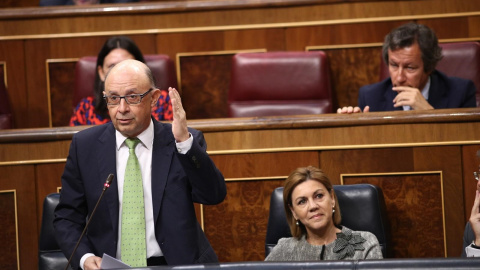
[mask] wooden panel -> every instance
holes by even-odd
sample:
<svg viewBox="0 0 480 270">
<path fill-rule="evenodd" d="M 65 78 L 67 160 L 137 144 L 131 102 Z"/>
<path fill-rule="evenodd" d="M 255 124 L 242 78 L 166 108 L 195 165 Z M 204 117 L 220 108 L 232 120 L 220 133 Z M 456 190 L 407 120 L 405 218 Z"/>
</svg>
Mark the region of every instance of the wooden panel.
<svg viewBox="0 0 480 270">
<path fill-rule="evenodd" d="M 0 2 L 0 8 L 4 8 L 21 7 L 35 7 L 39 6 L 39 0 L 4 0 Z"/>
<path fill-rule="evenodd" d="M 435 33 L 439 39 L 445 39 L 462 38 L 469 37 L 469 23 L 467 17 L 460 18 L 446 18 L 441 20 L 435 19 L 428 19 L 418 20 L 417 23 L 424 24 L 428 26 L 432 29 L 434 29 Z"/>
<path fill-rule="evenodd" d="M 30 79 L 27 82 L 27 89 L 30 89 L 25 97 L 27 103 L 25 111 L 20 113 L 27 115 L 22 124 L 27 127 L 49 127 L 48 108 L 48 99 L 46 94 L 47 92 L 46 88 L 47 84 L 46 77 L 45 60 L 50 58 L 49 47 L 49 40 L 29 40 L 25 42 L 25 56 L 30 64 L 25 66 L 25 70 Z"/>
<path fill-rule="evenodd" d="M 310 165 L 319 166 L 319 157 L 317 151 L 305 151 L 303 152 L 288 152 L 247 154 L 215 155 L 211 155 L 211 156 L 217 167 L 223 174 L 225 178 L 248 178 L 276 176 L 286 178 L 292 171 L 298 167 L 304 167 Z"/>
<path fill-rule="evenodd" d="M 63 172 L 65 164 L 64 162 L 60 163 L 55 163 L 39 164 L 35 166 L 35 170 L 37 186 L 36 195 L 36 202 L 39 207 L 37 207 L 38 233 L 40 233 L 41 221 L 43 210 L 43 202 L 46 196 L 51 193 L 57 193 L 59 188 L 61 188 L 61 176 Z"/>
<path fill-rule="evenodd" d="M 258 48 L 264 48 L 270 51 L 281 51 L 286 50 L 285 45 L 285 30 L 281 28 L 277 29 L 262 29 L 248 30 L 226 31 L 224 35 L 225 39 L 224 44 L 226 50 L 246 50 Z"/>
<path fill-rule="evenodd" d="M 2 269 L 6 269 L 13 270 L 19 269 L 17 263 L 18 254 L 17 253 L 17 233 L 16 206 L 15 208 L 16 202 L 15 191 L 0 191 L 0 228 L 2 228 L 2 235 L 1 239 L 2 245 L 0 245 L 0 265 L 2 265 Z"/>
<path fill-rule="evenodd" d="M 371 43 L 378 42 L 382 43 L 386 34 L 387 34 L 394 28 L 406 22 L 404 21 L 385 21 L 380 22 L 349 24 L 345 24 L 318 26 L 292 27 L 286 29 L 286 45 L 287 50 L 304 50 L 308 46 L 343 44 Z"/>
<path fill-rule="evenodd" d="M 10 101 L 11 108 L 13 112 L 14 124 L 14 128 L 23 128 L 28 127 L 28 115 L 24 112 L 28 111 L 27 99 L 28 91 L 26 86 L 27 80 L 25 57 L 23 46 L 24 42 L 21 40 L 16 40 L 14 41 L 0 41 L 0 60 L 6 62 L 6 67 L 8 87 L 7 89 Z"/>
<path fill-rule="evenodd" d="M 56 33 L 73 33 L 107 31 L 124 31 L 142 29 L 172 29 L 182 27 L 200 27 L 226 25 L 273 23 L 284 23 L 349 19 L 401 16 L 479 11 L 480 5 L 477 1 L 442 0 L 360 1 L 354 3 L 342 1 L 312 1 L 306 4 L 301 1 L 282 1 L 216 1 L 211 1 L 174 1 L 162 3 L 121 5 L 117 8 L 113 9 L 106 5 L 100 5 L 92 7 L 64 7 L 60 10 L 40 8 L 20 9 L 9 9 L 0 14 L 5 23 L 0 26 L 0 36 Z"/>
<path fill-rule="evenodd" d="M 9 144 L 1 146 L 0 157 L 0 161 L 5 161 L 16 162 L 14 161 L 24 162 L 29 160 L 54 159 L 60 158 L 62 159 L 66 159 L 68 152 L 70 141 L 59 141 L 55 142 L 49 142 L 18 144 Z"/>
<path fill-rule="evenodd" d="M 227 102 L 230 77 L 230 70 L 232 54 L 212 55 L 205 52 L 205 55 L 183 56 L 179 56 L 179 62 L 181 77 L 180 85 L 181 89 L 182 102 L 186 112 L 188 119 L 217 118 L 221 118 L 228 117 L 228 111 Z"/>
<path fill-rule="evenodd" d="M 348 106 L 354 106 L 358 104 L 358 89 L 362 86 L 374 83 L 379 81 L 379 77 L 381 57 L 381 47 L 375 47 L 373 48 L 334 49 L 330 50 L 325 50 L 329 58 L 330 66 L 331 70 L 332 90 L 335 95 L 335 100 L 333 108 Z M 344 78 L 350 78 L 347 80 Z"/>
<path fill-rule="evenodd" d="M 463 189 L 462 182 L 463 183 L 461 159 L 461 148 L 457 146 L 436 146 L 434 147 L 416 147 L 414 150 L 414 161 L 415 171 L 437 170 L 442 171 L 444 180 L 445 212 L 445 219 L 447 247 L 447 254 L 450 256 L 461 256 L 463 241 L 462 243 L 463 232 L 465 225 L 464 208 Z"/>
<path fill-rule="evenodd" d="M 51 113 L 51 121 L 53 127 L 64 126 L 68 126 L 70 118 L 72 115 L 72 109 L 73 91 L 75 84 L 75 75 L 73 77 L 76 61 L 66 61 L 64 62 L 59 62 L 47 63 L 48 67 L 49 80 L 50 84 L 50 95 Z"/>
<path fill-rule="evenodd" d="M 18 216 L 18 246 L 20 253 L 18 254 L 20 263 L 20 269 L 36 269 L 38 266 L 38 238 L 37 227 L 37 202 L 35 192 L 35 180 L 34 167 L 31 165 L 23 166 L 0 166 L 0 190 L 16 190 L 16 204 Z M 9 261 L 12 259 L 4 257 L 11 257 L 12 254 L 6 254 L 0 251 L 0 261 Z M 2 226 L 1 238 L 6 237 L 5 230 L 13 230 L 10 228 L 5 228 Z"/>
<path fill-rule="evenodd" d="M 392 255 L 396 258 L 418 258 L 441 257 L 445 256 L 445 249 L 443 221 L 443 210 L 442 179 L 440 173 L 413 175 L 383 175 L 380 173 L 377 175 L 364 175 L 358 176 L 348 175 L 343 177 L 344 184 L 350 184 L 369 183 L 378 186 L 382 188 L 385 200 L 387 216 L 390 226 L 391 246 L 393 250 Z"/>
<path fill-rule="evenodd" d="M 227 197 L 221 204 L 213 206 L 204 206 L 205 224 L 205 233 L 217 254 L 220 262 L 253 261 L 262 261 L 265 257 L 265 241 L 268 219 L 270 196 L 273 190 L 277 187 L 282 186 L 283 181 L 273 181 L 227 182 Z"/>
<path fill-rule="evenodd" d="M 321 162 L 321 166 L 325 172 L 330 178 L 333 184 L 341 184 L 340 180 L 341 174 L 350 174 L 382 172 L 396 172 L 413 171 L 413 156 L 411 148 L 381 148 L 379 149 L 368 149 L 346 150 L 322 151 L 320 154 Z"/>
<path fill-rule="evenodd" d="M 371 47 L 371 43 L 381 44 L 385 35 L 393 28 L 407 21 L 416 19 L 434 28 L 441 39 L 455 39 L 480 38 L 475 29 L 480 29 L 480 15 L 476 13 L 460 14 L 456 17 L 444 16 L 445 12 L 480 10 L 480 4 L 465 2 L 453 4 L 452 0 L 443 0 L 432 7 L 430 0 L 422 1 L 395 1 L 397 14 L 392 14 L 391 3 L 350 3 L 346 6 L 336 3 L 289 8 L 267 7 L 263 9 L 217 11 L 165 14 L 157 10 L 147 14 L 136 14 L 108 15 L 97 13 L 81 16 L 70 14 L 64 17 L 60 14 L 46 19 L 37 14 L 35 19 L 23 16 L 24 20 L 7 21 L 1 27 L 17 30 L 11 35 L 17 35 L 23 23 L 33 24 L 26 31 L 37 34 L 47 31 L 54 34 L 50 36 L 30 36 L 4 37 L 16 39 L 0 41 L 0 61 L 6 59 L 10 85 L 9 92 L 14 113 L 16 128 L 49 127 L 48 94 L 45 63 L 48 59 L 76 58 L 87 55 L 95 55 L 108 37 L 115 34 L 128 34 L 135 40 L 144 54 L 164 53 L 176 60 L 176 54 L 263 49 L 270 51 L 303 51 L 310 46 L 325 46 L 331 63 L 332 87 L 334 91 L 334 107 L 356 105 L 359 86 L 377 82 L 380 51 Z M 190 102 L 187 107 L 190 119 L 226 117 L 226 104 L 225 99 L 229 83 L 230 68 L 225 58 L 209 56 L 200 61 L 190 63 L 188 70 L 179 70 L 187 73 L 179 75 L 196 95 L 189 94 Z M 65 108 L 55 107 L 54 126 L 62 125 L 70 111 L 64 112 Z M 399 14 L 431 14 L 423 17 L 400 18 Z M 41 24 L 47 20 L 52 29 L 42 29 Z M 98 26 L 91 32 L 81 32 L 93 25 Z M 438 6 L 444 6 L 436 14 L 432 13 Z M 65 36 L 54 35 L 66 30 Z M 355 7 L 355 13 L 345 12 Z M 338 19 L 364 18 L 343 21 Z M 98 32 L 109 29 L 116 32 Z M 399 17 L 388 17 L 388 13 Z M 81 8 L 76 11 L 82 14 Z"/>
</svg>

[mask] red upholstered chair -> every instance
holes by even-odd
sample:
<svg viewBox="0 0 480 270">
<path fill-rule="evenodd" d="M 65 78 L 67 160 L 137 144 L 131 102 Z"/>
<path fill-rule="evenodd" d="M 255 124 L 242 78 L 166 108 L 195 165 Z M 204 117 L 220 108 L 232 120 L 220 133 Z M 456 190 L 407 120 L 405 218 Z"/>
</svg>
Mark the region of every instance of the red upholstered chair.
<svg viewBox="0 0 480 270">
<path fill-rule="evenodd" d="M 75 82 L 74 93 L 72 103 L 73 108 L 75 108 L 82 98 L 89 96 L 93 96 L 93 87 L 95 79 L 95 73 L 97 72 L 96 65 L 97 56 L 87 56 L 79 59 L 75 68 Z M 156 55 L 144 55 L 147 66 L 151 69 L 156 81 L 157 87 L 163 90 L 167 90 L 170 87 L 178 88 L 175 68 L 172 60 L 166 55 L 158 54 Z"/>
<path fill-rule="evenodd" d="M 10 106 L 9 101 L 7 90 L 4 80 L 3 74 L 0 74 L 0 125 L 0 129 L 8 129 L 13 128 L 13 117 Z"/>
<path fill-rule="evenodd" d="M 332 109 L 332 95 L 331 90 L 328 58 L 323 51 L 313 51 L 311 52 L 276 52 L 254 53 L 239 53 L 233 57 L 231 73 L 231 80 L 228 98 L 229 113 L 230 117 L 251 117 L 331 113 Z"/>
<path fill-rule="evenodd" d="M 443 59 L 437 64 L 436 69 L 450 76 L 473 80 L 476 87 L 476 95 L 477 107 L 480 107 L 480 42 L 460 42 L 458 43 L 447 43 L 439 44 L 442 48 Z M 389 77 L 388 67 L 382 59 L 381 63 L 380 74 L 380 81 Z"/>
</svg>

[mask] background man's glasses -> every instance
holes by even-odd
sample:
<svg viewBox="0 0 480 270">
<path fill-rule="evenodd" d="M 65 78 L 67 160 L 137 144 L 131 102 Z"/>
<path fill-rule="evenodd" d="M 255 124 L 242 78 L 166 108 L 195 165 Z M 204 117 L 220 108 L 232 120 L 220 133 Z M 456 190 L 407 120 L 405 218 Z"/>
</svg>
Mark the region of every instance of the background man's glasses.
<svg viewBox="0 0 480 270">
<path fill-rule="evenodd" d="M 125 99 L 125 100 L 128 105 L 133 105 L 140 104 L 144 96 L 145 96 L 153 90 L 151 87 L 148 91 L 142 94 L 134 94 L 122 96 L 114 95 L 108 95 L 110 96 L 105 95 L 103 96 L 106 101 L 107 105 L 119 105 L 122 98 Z"/>
</svg>

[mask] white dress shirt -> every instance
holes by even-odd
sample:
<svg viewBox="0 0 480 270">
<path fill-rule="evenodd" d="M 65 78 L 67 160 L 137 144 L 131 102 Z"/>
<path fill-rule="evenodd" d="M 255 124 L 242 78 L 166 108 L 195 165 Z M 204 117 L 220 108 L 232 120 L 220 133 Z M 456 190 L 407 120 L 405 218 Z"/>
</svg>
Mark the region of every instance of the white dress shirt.
<svg viewBox="0 0 480 270">
<path fill-rule="evenodd" d="M 467 258 L 468 257 L 480 257 L 480 249 L 472 247 L 473 242 L 472 244 L 471 244 L 465 248 Z"/>
</svg>

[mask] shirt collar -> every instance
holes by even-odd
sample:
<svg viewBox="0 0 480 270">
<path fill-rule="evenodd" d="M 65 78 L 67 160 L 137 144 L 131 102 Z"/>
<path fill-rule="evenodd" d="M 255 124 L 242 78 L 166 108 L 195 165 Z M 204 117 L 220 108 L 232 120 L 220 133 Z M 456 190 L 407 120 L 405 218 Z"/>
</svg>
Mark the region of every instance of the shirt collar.
<svg viewBox="0 0 480 270">
<path fill-rule="evenodd" d="M 427 82 L 424 87 L 421 91 L 422 94 L 425 99 L 428 100 L 429 93 L 429 89 L 431 84 L 431 78 L 429 75 Z"/>
<path fill-rule="evenodd" d="M 140 134 L 137 137 L 141 142 L 147 149 L 151 149 L 151 148 L 153 144 L 154 130 L 153 122 L 154 121 L 150 120 L 150 123 L 146 130 L 145 130 Z M 118 151 L 124 144 L 125 146 L 125 141 L 127 138 L 117 130 L 116 131 L 115 133 L 116 137 L 116 147 Z"/>
</svg>

